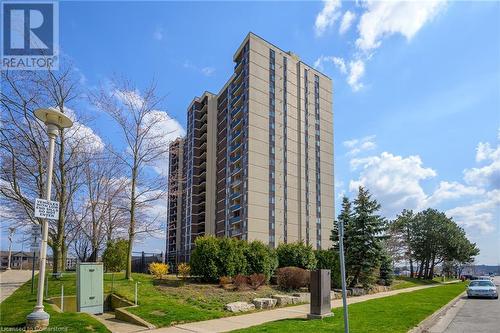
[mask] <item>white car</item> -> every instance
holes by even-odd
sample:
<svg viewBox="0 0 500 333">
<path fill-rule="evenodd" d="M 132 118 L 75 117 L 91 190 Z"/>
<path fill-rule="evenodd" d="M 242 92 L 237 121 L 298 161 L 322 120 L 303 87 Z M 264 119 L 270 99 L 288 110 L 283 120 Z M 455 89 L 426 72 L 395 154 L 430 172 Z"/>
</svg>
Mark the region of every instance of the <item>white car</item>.
<svg viewBox="0 0 500 333">
<path fill-rule="evenodd" d="M 495 285 L 492 281 L 488 279 L 482 280 L 474 280 L 470 282 L 467 291 L 468 298 L 477 297 L 485 297 L 498 299 L 498 293 L 497 289 Z"/>
</svg>

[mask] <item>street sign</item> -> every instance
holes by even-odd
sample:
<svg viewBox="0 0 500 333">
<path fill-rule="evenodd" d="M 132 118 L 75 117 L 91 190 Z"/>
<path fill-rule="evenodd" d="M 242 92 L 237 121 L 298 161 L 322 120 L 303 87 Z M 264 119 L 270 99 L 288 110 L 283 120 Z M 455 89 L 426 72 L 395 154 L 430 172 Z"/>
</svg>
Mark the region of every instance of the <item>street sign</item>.
<svg viewBox="0 0 500 333">
<path fill-rule="evenodd" d="M 41 232 L 41 226 L 39 225 L 32 225 L 31 230 L 31 235 L 30 240 L 31 238 L 30 248 L 30 252 L 39 252 L 40 248 Z"/>
<path fill-rule="evenodd" d="M 42 199 L 36 199 L 35 202 L 35 217 L 39 218 L 43 218 L 57 220 L 59 217 L 59 202 L 55 201 L 51 201 Z"/>
</svg>

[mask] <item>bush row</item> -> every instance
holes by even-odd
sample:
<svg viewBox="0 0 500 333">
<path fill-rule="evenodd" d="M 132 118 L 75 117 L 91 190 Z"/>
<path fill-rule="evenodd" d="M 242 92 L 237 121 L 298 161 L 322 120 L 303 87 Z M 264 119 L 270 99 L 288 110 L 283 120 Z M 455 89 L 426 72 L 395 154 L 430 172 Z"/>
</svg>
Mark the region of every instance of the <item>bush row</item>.
<svg viewBox="0 0 500 333">
<path fill-rule="evenodd" d="M 232 238 L 217 238 L 210 235 L 196 238 L 195 247 L 190 259 L 191 274 L 200 277 L 205 281 L 216 282 L 222 277 L 228 277 L 232 278 L 241 275 L 264 274 L 267 282 L 275 272 L 276 268 L 288 268 L 282 272 L 282 280 L 287 279 L 304 281 L 303 270 L 331 269 L 332 287 L 340 288 L 340 278 L 338 254 L 331 250 L 315 250 L 309 245 L 299 242 L 279 245 L 276 250 L 270 248 L 265 244 L 259 241 L 249 242 Z M 295 285 L 305 286 L 308 282 L 296 283 L 292 281 L 290 288 L 294 289 Z M 288 289 L 289 282 L 285 282 L 286 288 Z M 300 268 L 301 270 L 294 270 L 293 267 Z"/>
<path fill-rule="evenodd" d="M 192 274 L 200 277 L 205 281 L 214 282 L 218 281 L 220 277 L 225 276 L 232 277 L 239 275 L 264 274 L 267 281 L 274 272 L 278 264 L 277 256 L 275 251 L 259 241 L 253 241 L 249 243 L 245 241 L 232 238 L 218 238 L 211 236 L 198 237 L 195 241 L 195 248 L 192 253 L 190 263 Z"/>
</svg>

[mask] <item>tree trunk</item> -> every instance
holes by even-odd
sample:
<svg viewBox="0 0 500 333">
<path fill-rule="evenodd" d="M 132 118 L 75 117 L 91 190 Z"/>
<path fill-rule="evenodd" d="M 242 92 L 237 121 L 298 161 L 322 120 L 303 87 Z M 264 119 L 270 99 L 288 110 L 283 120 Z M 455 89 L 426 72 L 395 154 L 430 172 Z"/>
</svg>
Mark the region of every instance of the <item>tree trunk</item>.
<svg viewBox="0 0 500 333">
<path fill-rule="evenodd" d="M 61 262 L 62 258 L 62 249 L 64 241 L 65 229 L 65 219 L 66 203 L 66 182 L 65 163 L 64 159 L 65 149 L 64 133 L 63 130 L 60 130 L 60 140 L 59 163 L 60 180 L 61 182 L 60 195 L 59 199 L 60 203 L 59 216 L 57 223 L 56 234 L 56 250 L 58 256 L 54 255 L 53 272 L 55 273 L 64 271 L 65 264 Z"/>
<path fill-rule="evenodd" d="M 414 277 L 414 272 L 413 261 L 410 255 L 409 259 L 410 269 L 410 277 Z"/>
<path fill-rule="evenodd" d="M 425 263 L 423 259 L 420 263 L 419 271 L 418 273 L 418 277 L 419 279 L 422 278 L 424 269 L 424 265 Z"/>
<path fill-rule="evenodd" d="M 435 255 L 433 255 L 432 258 L 431 264 L 429 272 L 428 277 L 429 280 L 433 279 L 435 263 Z"/>
<path fill-rule="evenodd" d="M 135 215 L 136 201 L 135 194 L 136 188 L 137 168 L 135 165 L 132 170 L 131 191 L 130 219 L 129 232 L 128 230 L 129 238 L 127 258 L 127 265 L 125 278 L 132 281 L 131 271 L 132 267 L 132 251 L 135 233 Z"/>
</svg>

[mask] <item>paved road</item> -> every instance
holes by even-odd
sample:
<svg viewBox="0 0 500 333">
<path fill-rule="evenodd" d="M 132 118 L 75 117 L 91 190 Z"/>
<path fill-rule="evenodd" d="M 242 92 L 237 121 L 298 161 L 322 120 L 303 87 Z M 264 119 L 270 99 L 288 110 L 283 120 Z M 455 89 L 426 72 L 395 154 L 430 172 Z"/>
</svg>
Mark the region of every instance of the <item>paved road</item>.
<svg viewBox="0 0 500 333">
<path fill-rule="evenodd" d="M 431 333 L 496 333 L 500 332 L 500 300 L 496 299 L 469 299 L 465 296 L 451 308 L 447 312 L 429 331 Z M 500 277 L 495 277 L 495 283 L 498 289 L 500 285 Z"/>
<path fill-rule="evenodd" d="M 0 303 L 9 296 L 22 285 L 27 281 L 31 279 L 31 270 L 9 270 L 0 272 Z"/>
</svg>

